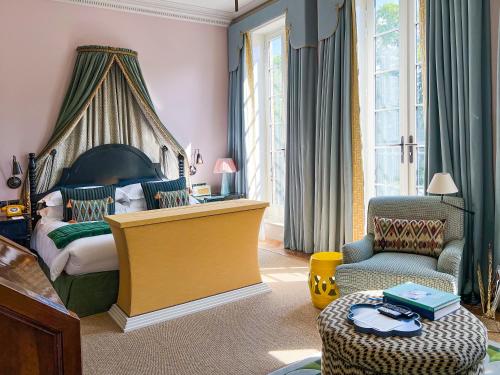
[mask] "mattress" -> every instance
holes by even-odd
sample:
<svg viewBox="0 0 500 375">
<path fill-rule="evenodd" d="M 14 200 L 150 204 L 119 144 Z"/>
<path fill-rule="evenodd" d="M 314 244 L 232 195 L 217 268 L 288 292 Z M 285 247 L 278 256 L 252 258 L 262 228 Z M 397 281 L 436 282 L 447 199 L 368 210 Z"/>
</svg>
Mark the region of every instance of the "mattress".
<svg viewBox="0 0 500 375">
<path fill-rule="evenodd" d="M 80 275 L 89 273 L 118 270 L 118 257 L 114 240 L 113 235 L 109 234 L 79 239 L 74 241 L 62 249 L 58 249 L 47 234 L 59 227 L 70 224 L 56 219 L 44 217 L 36 225 L 31 238 L 31 248 L 35 249 L 46 265 L 49 267 L 51 280 L 55 281 L 63 271 L 70 275 Z"/>
</svg>

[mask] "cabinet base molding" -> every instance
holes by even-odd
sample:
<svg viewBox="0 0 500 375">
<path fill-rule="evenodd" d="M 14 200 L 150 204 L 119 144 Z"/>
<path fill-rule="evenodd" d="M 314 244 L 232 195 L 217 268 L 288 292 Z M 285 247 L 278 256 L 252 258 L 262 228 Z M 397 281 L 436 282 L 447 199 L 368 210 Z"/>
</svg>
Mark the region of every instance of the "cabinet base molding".
<svg viewBox="0 0 500 375">
<path fill-rule="evenodd" d="M 250 297 L 269 292 L 271 291 L 270 287 L 264 283 L 260 283 L 249 286 L 208 297 L 185 303 L 155 311 L 131 317 L 127 316 L 117 304 L 113 304 L 108 313 L 115 322 L 116 322 L 123 332 L 127 332 L 162 322 L 209 309 Z"/>
</svg>

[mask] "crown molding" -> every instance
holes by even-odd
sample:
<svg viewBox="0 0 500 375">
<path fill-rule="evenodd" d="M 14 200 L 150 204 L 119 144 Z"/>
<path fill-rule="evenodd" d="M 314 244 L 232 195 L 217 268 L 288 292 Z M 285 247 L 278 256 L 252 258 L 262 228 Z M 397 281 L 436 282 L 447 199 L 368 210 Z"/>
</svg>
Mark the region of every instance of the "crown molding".
<svg viewBox="0 0 500 375">
<path fill-rule="evenodd" d="M 58 2 L 107 9 L 146 15 L 180 20 L 189 22 L 193 22 L 213 25 L 218 26 L 227 27 L 237 14 L 233 12 L 222 11 L 170 1 L 148 0 L 52 0 Z"/>
</svg>

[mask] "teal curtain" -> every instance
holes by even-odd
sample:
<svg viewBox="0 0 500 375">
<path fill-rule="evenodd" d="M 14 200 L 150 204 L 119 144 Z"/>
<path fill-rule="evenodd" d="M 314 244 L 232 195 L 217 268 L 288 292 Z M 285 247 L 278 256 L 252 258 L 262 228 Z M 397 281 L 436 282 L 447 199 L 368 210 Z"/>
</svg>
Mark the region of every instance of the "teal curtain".
<svg viewBox="0 0 500 375">
<path fill-rule="evenodd" d="M 86 53 L 78 53 L 69 88 L 66 94 L 51 138 L 48 143 L 50 145 L 61 133 L 66 128 L 67 124 L 73 121 L 76 116 L 80 114 L 85 105 L 98 86 L 105 74 L 108 66 L 113 56 L 105 52 L 88 52 Z"/>
<path fill-rule="evenodd" d="M 234 161 L 238 170 L 231 179 L 223 178 L 223 184 L 229 184 L 228 191 L 246 195 L 247 191 L 246 164 L 245 133 L 243 93 L 244 65 L 244 46 L 240 52 L 240 64 L 234 71 L 229 72 L 228 127 L 227 141 L 228 145 L 228 154 Z M 223 187 L 222 190 L 227 187 Z"/>
<path fill-rule="evenodd" d="M 489 14 L 490 10 L 489 0 L 426 0 L 426 47 L 427 57 L 426 66 L 427 98 L 426 183 L 428 184 L 434 173 L 444 171 L 450 173 L 459 189 L 459 194 L 464 198 L 465 208 L 475 212 L 474 218 L 466 214 L 466 244 L 463 256 L 463 275 L 462 294 L 468 297 L 474 297 L 478 291 L 476 268 L 478 263 L 486 270 L 488 244 L 493 241 L 494 224 L 493 158 L 491 112 L 490 30 Z"/>
<path fill-rule="evenodd" d="M 141 96 L 147 103 L 152 109 L 154 106 L 145 82 L 138 60 L 136 56 L 128 55 L 117 55 L 117 57 L 123 65 L 127 72 L 127 73 L 132 80 L 136 88 Z"/>
<path fill-rule="evenodd" d="M 498 23 L 499 27 L 498 32 L 497 60 L 496 77 L 492 77 L 497 80 L 496 103 L 496 148 L 495 152 L 496 158 L 495 164 L 496 168 L 495 173 L 495 245 L 495 251 L 494 256 L 496 265 L 500 264 L 500 13 L 498 16 Z"/>
<path fill-rule="evenodd" d="M 311 47 L 305 47 L 295 50 L 290 44 L 288 58 L 287 132 L 286 163 L 285 215 L 284 238 L 285 248 L 311 253 L 314 251 L 314 189 L 315 167 L 315 123 L 317 72 L 317 48 Z"/>
<path fill-rule="evenodd" d="M 329 251 L 340 250 L 343 244 L 352 241 L 352 214 L 352 188 L 353 184 L 352 157 L 351 116 L 351 81 L 352 63 L 351 52 L 353 40 L 352 31 L 352 7 L 351 0 L 346 0 L 343 6 L 339 11 L 337 27 L 333 35 L 319 42 L 318 87 L 317 101 L 315 175 L 315 196 L 314 235 L 315 251 Z"/>
</svg>

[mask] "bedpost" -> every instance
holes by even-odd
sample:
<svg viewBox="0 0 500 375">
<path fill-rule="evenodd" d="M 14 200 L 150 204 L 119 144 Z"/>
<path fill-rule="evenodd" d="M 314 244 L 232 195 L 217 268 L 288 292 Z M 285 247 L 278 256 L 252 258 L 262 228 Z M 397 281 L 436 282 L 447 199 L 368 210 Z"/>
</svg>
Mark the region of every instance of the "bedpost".
<svg viewBox="0 0 500 375">
<path fill-rule="evenodd" d="M 28 171 L 29 183 L 30 204 L 30 208 L 31 220 L 33 220 L 36 216 L 36 211 L 37 203 L 34 198 L 36 193 L 36 160 L 35 153 L 29 153 Z"/>
<path fill-rule="evenodd" d="M 185 176 L 184 157 L 180 152 L 178 155 L 178 160 L 179 176 L 180 178 Z"/>
</svg>

